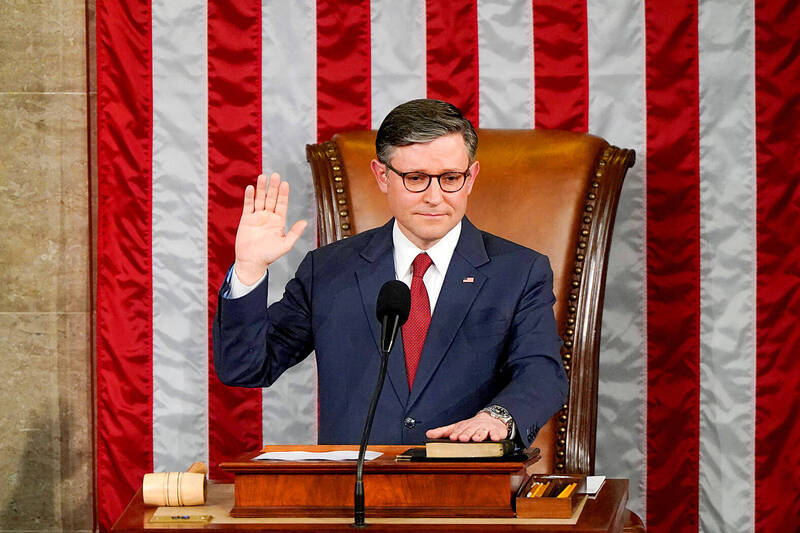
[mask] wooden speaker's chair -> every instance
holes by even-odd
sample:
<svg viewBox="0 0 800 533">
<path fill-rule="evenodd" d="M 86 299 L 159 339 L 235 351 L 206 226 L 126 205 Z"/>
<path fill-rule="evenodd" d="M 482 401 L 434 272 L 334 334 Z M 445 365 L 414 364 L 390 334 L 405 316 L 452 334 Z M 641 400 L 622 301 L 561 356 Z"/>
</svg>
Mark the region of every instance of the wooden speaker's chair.
<svg viewBox="0 0 800 533">
<path fill-rule="evenodd" d="M 537 466 L 543 472 L 594 473 L 599 346 L 604 286 L 610 239 L 622 183 L 627 170 L 634 162 L 635 152 L 611 146 L 601 138 L 586 134 L 552 130 L 480 130 L 477 157 L 481 164 L 480 171 L 468 203 L 467 215 L 477 227 L 534 249 L 548 255 L 554 272 L 555 314 L 563 343 L 562 358 L 570 383 L 568 401 L 540 432 L 534 444 L 542 450 L 543 459 Z M 356 131 L 335 135 L 331 141 L 306 147 L 313 174 L 318 211 L 318 231 L 320 246 L 384 224 L 391 216 L 384 196 L 378 188 L 368 163 L 375 157 L 375 131 Z"/>
</svg>

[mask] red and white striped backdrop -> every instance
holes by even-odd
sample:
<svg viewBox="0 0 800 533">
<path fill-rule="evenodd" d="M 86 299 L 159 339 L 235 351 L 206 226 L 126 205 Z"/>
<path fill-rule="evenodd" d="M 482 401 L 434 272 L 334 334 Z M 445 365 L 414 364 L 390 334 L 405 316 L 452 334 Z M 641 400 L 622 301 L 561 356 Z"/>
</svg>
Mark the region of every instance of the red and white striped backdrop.
<svg viewBox="0 0 800 533">
<path fill-rule="evenodd" d="M 97 5 L 99 216 L 97 310 L 97 473 L 99 525 L 109 528 L 148 470 L 181 470 L 197 459 L 218 462 L 267 442 L 314 442 L 316 409 L 313 357 L 287 374 L 275 388 L 266 391 L 224 388 L 210 366 L 209 331 L 218 287 L 230 262 L 242 191 L 262 169 L 279 171 L 292 185 L 292 219 L 314 217 L 310 174 L 303 146 L 342 130 L 374 127 L 396 103 L 425 95 L 455 102 L 478 126 L 513 128 L 547 127 L 589 131 L 637 152 L 637 166 L 628 174 L 615 230 L 604 310 L 597 459 L 597 472 L 631 479 L 630 507 L 646 519 L 650 531 L 797 531 L 800 512 L 800 393 L 800 231 L 800 166 L 797 124 L 800 120 L 800 5 L 794 0 L 645 0 L 410 0 L 261 2 L 257 0 L 99 1 Z M 309 230 L 297 248 L 272 274 L 275 295 L 316 238 Z"/>
</svg>

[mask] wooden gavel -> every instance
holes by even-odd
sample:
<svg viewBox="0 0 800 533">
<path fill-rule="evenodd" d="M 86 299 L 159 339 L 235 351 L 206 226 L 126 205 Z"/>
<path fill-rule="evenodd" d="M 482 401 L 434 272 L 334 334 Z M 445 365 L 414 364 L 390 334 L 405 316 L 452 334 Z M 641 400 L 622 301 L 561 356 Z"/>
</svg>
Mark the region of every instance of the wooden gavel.
<svg viewBox="0 0 800 533">
<path fill-rule="evenodd" d="M 194 462 L 186 472 L 171 472 L 149 473 L 144 475 L 143 486 L 143 497 L 145 505 L 164 506 L 182 506 L 201 505 L 205 503 L 207 494 L 207 484 L 206 477 L 207 469 L 205 464 L 201 462 Z"/>
</svg>

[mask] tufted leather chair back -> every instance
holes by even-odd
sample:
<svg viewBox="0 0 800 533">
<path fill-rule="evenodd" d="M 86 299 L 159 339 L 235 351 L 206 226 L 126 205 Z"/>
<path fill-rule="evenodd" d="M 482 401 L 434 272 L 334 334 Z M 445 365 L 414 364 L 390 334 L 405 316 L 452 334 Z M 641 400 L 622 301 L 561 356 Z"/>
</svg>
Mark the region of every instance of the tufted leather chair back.
<svg viewBox="0 0 800 533">
<path fill-rule="evenodd" d="M 477 227 L 534 249 L 548 256 L 554 272 L 555 313 L 563 343 L 562 357 L 570 382 L 569 400 L 540 432 L 534 444 L 542 450 L 543 458 L 537 465 L 538 471 L 593 473 L 596 423 L 598 358 L 604 285 L 610 238 L 622 182 L 627 171 L 634 163 L 634 152 L 613 147 L 600 137 L 564 131 L 536 130 L 479 130 L 478 160 L 482 166 L 468 203 L 467 215 Z M 382 225 L 391 217 L 384 195 L 378 189 L 369 164 L 375 156 L 375 131 L 355 131 L 335 135 L 331 141 L 307 146 L 307 155 L 313 172 L 318 211 L 318 234 L 321 245 Z"/>
</svg>

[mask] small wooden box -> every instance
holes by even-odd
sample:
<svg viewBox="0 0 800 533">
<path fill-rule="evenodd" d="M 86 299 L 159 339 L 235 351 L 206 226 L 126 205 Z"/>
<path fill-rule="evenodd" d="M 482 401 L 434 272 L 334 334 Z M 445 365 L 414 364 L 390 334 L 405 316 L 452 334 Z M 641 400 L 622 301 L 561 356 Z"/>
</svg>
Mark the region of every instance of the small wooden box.
<svg viewBox="0 0 800 533">
<path fill-rule="evenodd" d="M 585 475 L 534 475 L 521 486 L 516 495 L 516 516 L 520 518 L 570 518 L 577 504 L 585 491 Z M 545 483 L 550 482 L 550 486 L 542 497 L 526 497 L 532 485 L 541 482 Z M 569 497 L 563 498 L 556 497 L 569 483 L 578 483 Z"/>
</svg>

